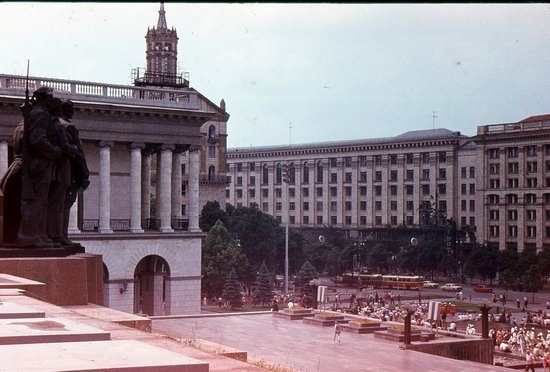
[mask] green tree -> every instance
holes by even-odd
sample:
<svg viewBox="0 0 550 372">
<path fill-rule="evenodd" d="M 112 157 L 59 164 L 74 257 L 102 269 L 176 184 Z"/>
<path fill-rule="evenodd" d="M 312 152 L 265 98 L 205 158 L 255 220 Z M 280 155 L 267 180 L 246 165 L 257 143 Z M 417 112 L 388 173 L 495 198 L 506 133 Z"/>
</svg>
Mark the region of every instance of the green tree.
<svg viewBox="0 0 550 372">
<path fill-rule="evenodd" d="M 270 304 L 273 298 L 274 294 L 274 277 L 269 271 L 265 263 L 262 263 L 255 280 L 254 287 L 253 291 L 256 302 L 263 305 Z"/>
<path fill-rule="evenodd" d="M 314 279 L 318 277 L 317 272 L 314 266 L 307 260 L 302 266 L 300 270 L 297 274 L 294 283 L 296 288 L 300 295 L 306 294 L 307 295 L 311 295 L 311 290 L 309 282 Z"/>
<path fill-rule="evenodd" d="M 525 291 L 533 293 L 533 303 L 534 301 L 534 293 L 538 291 L 538 290 L 542 288 L 542 278 L 540 274 L 539 270 L 536 264 L 532 264 L 524 273 L 522 276 L 523 282 L 524 287 Z"/>
<path fill-rule="evenodd" d="M 199 221 L 199 225 L 203 232 L 207 232 L 213 227 L 218 220 L 222 222 L 225 225 L 227 225 L 227 214 L 221 207 L 218 201 L 208 201 L 203 207 L 200 216 Z"/>
<path fill-rule="evenodd" d="M 255 204 L 250 207 L 239 207 L 235 208 L 229 205 L 227 208 L 229 223 L 228 228 L 234 238 L 239 240 L 243 252 L 246 256 L 250 265 L 250 271 L 244 276 L 240 278 L 250 284 L 254 281 L 254 277 L 253 273 L 256 273 L 264 260 L 272 271 L 280 264 L 276 261 L 282 245 L 284 250 L 284 232 L 277 221 L 273 216 L 263 213 Z"/>
<path fill-rule="evenodd" d="M 241 288 L 239 280 L 235 269 L 231 269 L 226 279 L 223 290 L 222 296 L 224 300 L 228 302 L 231 309 L 238 308 L 242 307 L 243 304 L 242 299 Z"/>
<path fill-rule="evenodd" d="M 475 262 L 475 273 L 478 274 L 483 282 L 488 279 L 490 280 L 490 284 L 492 285 L 492 281 L 495 277 L 498 269 L 498 264 L 500 256 L 499 252 L 498 247 L 490 245 L 482 245 L 476 244 L 473 249 L 470 255 L 471 260 Z"/>
<path fill-rule="evenodd" d="M 508 247 L 499 253 L 498 266 L 499 272 L 502 273 L 507 272 L 507 277 L 508 283 L 511 287 L 519 281 L 520 273 L 518 269 L 518 265 L 519 257 L 517 250 L 512 248 Z"/>
<path fill-rule="evenodd" d="M 221 221 L 218 221 L 210 230 L 203 242 L 202 247 L 202 262 L 203 286 L 210 296 L 219 296 L 222 291 L 225 279 L 234 267 L 238 268 L 240 274 L 248 272 L 248 265 L 247 260 L 240 247 L 233 243 L 229 233 Z"/>
</svg>

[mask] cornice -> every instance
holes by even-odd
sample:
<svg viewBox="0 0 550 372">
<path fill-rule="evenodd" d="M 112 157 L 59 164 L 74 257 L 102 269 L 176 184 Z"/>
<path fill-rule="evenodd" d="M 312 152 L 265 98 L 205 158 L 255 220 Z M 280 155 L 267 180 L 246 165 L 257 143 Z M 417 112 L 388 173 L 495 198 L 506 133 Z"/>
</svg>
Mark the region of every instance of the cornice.
<svg viewBox="0 0 550 372">
<path fill-rule="evenodd" d="M 318 148 L 288 149 L 282 150 L 262 151 L 246 152 L 246 150 L 236 152 L 232 149 L 228 149 L 227 154 L 228 159 L 246 158 L 269 157 L 292 156 L 340 153 L 375 151 L 383 150 L 410 149 L 431 147 L 454 146 L 459 146 L 459 140 L 449 139 L 447 140 L 438 140 L 411 142 L 364 145 L 345 145 L 341 146 L 335 145 L 331 147 L 322 147 L 321 143 Z"/>
</svg>

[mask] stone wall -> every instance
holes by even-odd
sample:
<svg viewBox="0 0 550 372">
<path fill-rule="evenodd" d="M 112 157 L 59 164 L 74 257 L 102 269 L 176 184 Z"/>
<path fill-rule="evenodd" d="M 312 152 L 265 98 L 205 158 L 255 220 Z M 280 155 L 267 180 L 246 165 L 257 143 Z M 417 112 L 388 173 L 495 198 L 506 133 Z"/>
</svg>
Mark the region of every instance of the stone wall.
<svg viewBox="0 0 550 372">
<path fill-rule="evenodd" d="M 407 345 L 406 349 L 460 360 L 467 360 L 487 364 L 493 364 L 493 339 L 457 339 L 449 342 L 425 343 Z"/>
<path fill-rule="evenodd" d="M 137 238 L 135 234 L 129 234 L 125 237 L 120 236 L 115 239 L 111 236 L 107 239 L 97 239 L 91 236 L 72 236 L 73 240 L 81 242 L 85 247 L 87 253 L 101 254 L 108 273 L 108 279 L 104 284 L 104 301 L 105 305 L 117 310 L 133 313 L 136 309 L 135 284 L 135 270 L 141 260 L 149 256 L 159 256 L 165 260 L 169 268 L 169 274 L 166 278 L 165 299 L 165 315 L 200 313 L 201 251 L 201 240 L 204 234 L 174 235 L 164 237 L 159 234 L 154 235 L 144 234 Z M 153 295 L 157 300 L 157 307 L 159 292 Z M 161 291 L 157 285 L 156 292 Z M 122 290 L 125 284 L 126 290 Z"/>
</svg>

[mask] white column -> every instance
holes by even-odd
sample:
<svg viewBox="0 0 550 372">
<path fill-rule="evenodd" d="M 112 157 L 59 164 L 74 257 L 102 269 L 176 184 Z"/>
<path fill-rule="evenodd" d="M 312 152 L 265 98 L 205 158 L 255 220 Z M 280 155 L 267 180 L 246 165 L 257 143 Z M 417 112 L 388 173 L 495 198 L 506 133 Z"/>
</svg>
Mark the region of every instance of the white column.
<svg viewBox="0 0 550 372">
<path fill-rule="evenodd" d="M 110 154 L 110 150 L 114 143 L 110 142 L 101 141 L 97 144 L 100 148 L 99 175 L 99 226 L 98 231 L 101 233 L 111 233 L 113 232 L 110 226 Z"/>
<path fill-rule="evenodd" d="M 141 179 L 141 206 L 142 204 L 141 212 L 141 216 L 144 220 L 150 218 L 150 202 L 151 172 L 151 155 L 145 152 L 142 156 L 142 163 L 141 170 L 142 174 Z"/>
<path fill-rule="evenodd" d="M 0 143 L 0 178 L 4 175 L 8 168 L 8 144 L 6 140 L 1 140 Z"/>
<path fill-rule="evenodd" d="M 155 181 L 155 213 L 154 218 L 158 220 L 160 219 L 160 199 L 161 187 L 160 189 L 161 181 L 161 154 L 162 153 L 158 152 L 155 155 L 156 164 Z"/>
<path fill-rule="evenodd" d="M 171 226 L 171 220 L 172 212 L 171 214 L 172 198 L 171 194 L 172 178 L 172 151 L 175 147 L 172 145 L 164 145 L 161 147 L 160 166 L 160 192 L 158 201 L 160 222 L 160 232 L 172 232 L 174 231 Z"/>
<path fill-rule="evenodd" d="M 182 156 L 181 152 L 176 150 L 172 154 L 172 179 L 171 210 L 171 214 L 173 218 L 178 219 L 182 218 L 181 212 L 182 198 L 182 169 L 181 171 Z"/>
<path fill-rule="evenodd" d="M 189 225 L 188 230 L 191 232 L 200 232 L 199 223 L 199 172 L 200 168 L 199 161 L 199 153 L 200 147 L 196 147 L 189 150 L 189 175 L 188 188 L 189 198 L 188 209 Z"/>
<path fill-rule="evenodd" d="M 69 234 L 78 234 L 82 232 L 78 229 L 78 198 L 72 206 L 70 210 L 69 220 L 68 231 Z"/>
<path fill-rule="evenodd" d="M 130 231 L 134 233 L 140 233 L 144 232 L 141 225 L 141 206 L 142 208 L 141 199 L 142 195 L 141 194 L 141 164 L 142 166 L 141 151 L 145 146 L 143 143 L 133 143 L 130 145 L 131 153 L 131 167 L 130 171 L 131 185 L 131 214 Z"/>
</svg>

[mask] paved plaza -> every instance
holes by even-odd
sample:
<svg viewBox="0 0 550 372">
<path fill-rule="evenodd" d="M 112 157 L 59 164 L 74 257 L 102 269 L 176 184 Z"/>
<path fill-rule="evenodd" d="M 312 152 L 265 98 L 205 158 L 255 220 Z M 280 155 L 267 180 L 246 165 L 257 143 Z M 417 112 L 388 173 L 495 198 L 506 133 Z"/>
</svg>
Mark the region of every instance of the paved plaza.
<svg viewBox="0 0 550 372">
<path fill-rule="evenodd" d="M 374 338 L 373 334 L 362 334 L 342 333 L 340 344 L 334 342 L 332 327 L 322 327 L 304 324 L 301 320 L 295 321 L 275 317 L 271 314 L 240 315 L 217 317 L 208 317 L 153 320 L 153 331 L 184 338 L 201 338 L 248 352 L 249 357 L 272 362 L 301 371 L 324 371 L 328 372 L 341 371 L 351 372 L 356 371 L 411 371 L 452 371 L 456 372 L 493 371 L 505 371 L 509 369 L 465 361 L 445 358 L 408 350 L 401 350 L 398 343 Z"/>
</svg>

